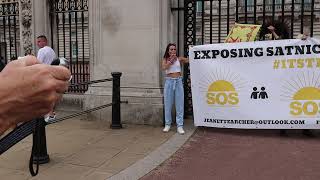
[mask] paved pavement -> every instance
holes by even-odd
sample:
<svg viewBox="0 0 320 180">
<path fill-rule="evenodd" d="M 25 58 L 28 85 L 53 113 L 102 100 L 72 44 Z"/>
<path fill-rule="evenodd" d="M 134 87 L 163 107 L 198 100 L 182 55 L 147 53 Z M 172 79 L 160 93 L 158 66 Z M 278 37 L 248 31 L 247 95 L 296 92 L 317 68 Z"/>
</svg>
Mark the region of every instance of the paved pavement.
<svg viewBox="0 0 320 180">
<path fill-rule="evenodd" d="M 169 133 L 162 133 L 162 127 L 124 124 L 124 129 L 114 130 L 110 129 L 108 124 L 95 121 L 82 120 L 85 117 L 78 117 L 47 126 L 47 143 L 48 151 L 51 161 L 47 164 L 40 166 L 39 176 L 33 177 L 29 174 L 28 165 L 32 143 L 31 136 L 22 141 L 4 154 L 0 156 L 0 178 L 6 180 L 104 180 L 108 179 L 113 180 L 163 180 L 209 180 L 213 179 L 224 180 L 242 179 L 251 180 L 267 180 L 271 179 L 280 180 L 320 180 L 320 161 L 318 157 L 320 146 L 320 135 L 319 130 L 315 130 L 316 138 L 309 138 L 301 135 L 301 130 L 294 130 L 288 131 L 289 137 L 279 137 L 279 130 L 244 130 L 238 129 L 196 128 L 192 125 L 192 120 L 186 120 L 186 135 L 177 134 L 174 127 Z M 62 117 L 67 114 L 59 113 Z"/>
<path fill-rule="evenodd" d="M 147 175 L 139 180 L 210 180 L 214 179 L 221 180 L 294 180 L 320 180 L 320 161 L 319 157 L 320 141 L 320 135 L 319 130 L 315 130 L 316 138 L 312 138 L 306 137 L 301 134 L 301 130 L 288 130 L 288 137 L 279 137 L 279 130 L 251 130 L 229 129 L 205 128 L 198 128 L 194 134 L 183 147 L 180 148 L 173 156 Z"/>
<path fill-rule="evenodd" d="M 46 127 L 47 143 L 47 147 L 50 158 L 50 162 L 40 166 L 39 173 L 36 177 L 32 177 L 29 173 L 28 165 L 32 143 L 32 137 L 30 136 L 20 142 L 4 154 L 0 156 L 0 179 L 7 180 L 84 180 L 126 179 L 137 179 L 146 174 L 165 160 L 177 150 L 191 135 L 194 129 L 191 124 L 191 120 L 189 120 L 189 127 L 186 134 L 182 136 L 176 133 L 175 129 L 167 133 L 162 133 L 162 127 L 156 127 L 140 125 L 134 125 L 124 124 L 124 129 L 114 130 L 110 129 L 108 124 L 95 121 L 91 121 L 83 120 L 85 117 L 77 117 L 65 121 L 50 125 Z M 60 112 L 62 118 L 66 113 Z M 162 153 L 161 147 L 166 150 Z"/>
</svg>

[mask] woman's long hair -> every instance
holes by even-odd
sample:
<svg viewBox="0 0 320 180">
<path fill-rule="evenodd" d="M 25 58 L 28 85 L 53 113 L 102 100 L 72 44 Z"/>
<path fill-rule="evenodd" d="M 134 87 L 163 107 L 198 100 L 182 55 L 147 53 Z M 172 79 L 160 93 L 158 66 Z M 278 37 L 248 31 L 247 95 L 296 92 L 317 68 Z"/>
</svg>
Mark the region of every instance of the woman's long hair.
<svg viewBox="0 0 320 180">
<path fill-rule="evenodd" d="M 171 46 L 175 46 L 176 48 L 176 44 L 172 43 L 169 43 L 166 48 L 166 50 L 163 57 L 164 59 L 168 59 L 170 57 L 169 52 L 170 45 Z"/>
</svg>

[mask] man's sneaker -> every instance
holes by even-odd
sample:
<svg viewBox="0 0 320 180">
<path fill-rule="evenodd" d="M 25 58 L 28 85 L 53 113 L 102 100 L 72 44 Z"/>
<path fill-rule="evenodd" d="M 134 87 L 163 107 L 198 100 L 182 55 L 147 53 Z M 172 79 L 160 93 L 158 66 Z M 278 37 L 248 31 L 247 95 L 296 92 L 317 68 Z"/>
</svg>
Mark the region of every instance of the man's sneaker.
<svg viewBox="0 0 320 180">
<path fill-rule="evenodd" d="M 184 127 L 179 127 L 178 126 L 177 131 L 179 134 L 184 134 L 185 132 L 183 128 Z"/>
<path fill-rule="evenodd" d="M 170 130 L 170 126 L 169 125 L 165 125 L 165 129 L 164 127 L 163 132 L 168 132 Z"/>
</svg>

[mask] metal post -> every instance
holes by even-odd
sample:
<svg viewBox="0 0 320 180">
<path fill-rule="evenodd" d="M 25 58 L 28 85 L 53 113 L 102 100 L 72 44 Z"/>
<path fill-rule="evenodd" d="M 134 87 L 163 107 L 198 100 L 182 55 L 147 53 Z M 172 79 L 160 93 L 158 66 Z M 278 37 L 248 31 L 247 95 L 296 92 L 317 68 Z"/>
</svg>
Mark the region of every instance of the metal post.
<svg viewBox="0 0 320 180">
<path fill-rule="evenodd" d="M 37 164 L 38 161 L 39 163 L 40 164 L 44 164 L 49 162 L 49 156 L 47 152 L 46 136 L 45 127 L 45 123 L 44 118 L 40 118 L 36 121 L 39 121 L 36 126 L 33 135 L 33 146 L 34 148 L 32 149 L 33 159 L 33 164 Z"/>
<path fill-rule="evenodd" d="M 113 84 L 112 101 L 112 123 L 110 126 L 111 129 L 118 129 L 122 128 L 121 119 L 120 102 L 120 78 L 122 74 L 121 72 L 112 72 L 111 74 L 113 78 Z"/>
</svg>

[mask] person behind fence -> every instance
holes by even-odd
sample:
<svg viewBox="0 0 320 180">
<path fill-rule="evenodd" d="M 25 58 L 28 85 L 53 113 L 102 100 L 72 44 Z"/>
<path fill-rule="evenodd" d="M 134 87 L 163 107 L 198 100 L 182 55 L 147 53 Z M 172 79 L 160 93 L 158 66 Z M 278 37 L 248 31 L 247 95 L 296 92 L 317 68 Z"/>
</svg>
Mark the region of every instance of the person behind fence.
<svg viewBox="0 0 320 180">
<path fill-rule="evenodd" d="M 285 39 L 289 39 L 289 32 L 288 28 L 286 24 L 281 22 L 277 20 L 272 22 L 272 20 L 267 18 L 265 24 L 263 24 L 260 33 L 260 40 L 276 40 Z"/>
<path fill-rule="evenodd" d="M 298 35 L 296 38 L 299 39 L 303 40 L 307 40 L 310 36 L 310 31 L 309 27 L 303 27 L 303 33 Z M 302 132 L 303 135 L 310 137 L 315 137 L 314 132 L 313 134 L 312 130 L 308 129 L 304 129 Z"/>
<path fill-rule="evenodd" d="M 273 21 L 269 18 L 268 20 L 268 17 L 265 21 L 265 24 L 262 25 L 262 28 L 260 34 L 260 40 L 276 40 L 285 39 L 289 39 L 289 32 L 288 28 L 285 23 L 281 23 L 280 21 Z M 287 134 L 285 129 L 280 129 L 280 135 L 282 136 L 286 136 Z"/>
<path fill-rule="evenodd" d="M 70 71 L 66 68 L 61 66 L 53 66 L 42 64 L 33 56 L 28 56 L 18 59 L 20 60 L 9 62 L 0 74 L 0 134 L 4 133 L 8 129 L 16 124 L 24 122 L 43 116 L 53 109 L 54 104 L 59 100 L 68 87 L 68 81 L 71 75 Z"/>
<path fill-rule="evenodd" d="M 266 22 L 266 24 L 262 25 L 262 29 L 260 33 L 260 40 L 272 40 L 289 39 L 289 31 L 288 26 L 284 23 L 280 22 L 279 20 L 272 22 L 271 19 L 267 19 Z M 313 137 L 314 135 L 311 130 L 305 129 L 302 132 L 302 134 L 306 136 Z M 298 36 L 297 38 L 304 40 L 306 40 L 308 36 L 307 32 L 305 30 L 304 33 Z M 287 136 L 287 131 L 284 129 L 280 129 L 280 135 L 283 136 Z"/>
<path fill-rule="evenodd" d="M 163 58 L 162 63 L 162 69 L 165 70 L 166 78 L 165 76 L 164 97 L 165 119 L 165 126 L 162 132 L 168 132 L 172 124 L 172 110 L 173 102 L 175 105 L 176 112 L 176 116 L 177 132 L 180 134 L 184 134 L 185 132 L 183 128 L 184 122 L 184 94 L 182 78 L 181 65 L 189 62 L 188 58 L 182 57 L 177 57 L 177 52 L 176 45 L 172 43 L 169 43 L 166 48 Z"/>
<path fill-rule="evenodd" d="M 51 47 L 48 46 L 48 41 L 46 37 L 47 36 L 41 35 L 37 37 L 37 42 L 36 40 L 37 45 L 39 48 L 39 50 L 37 54 L 37 58 L 41 63 L 50 65 L 55 58 L 56 60 L 56 55 L 54 51 Z M 51 111 L 45 116 L 45 120 L 48 121 L 55 119 L 55 114 L 54 110 L 52 111 Z"/>
</svg>

